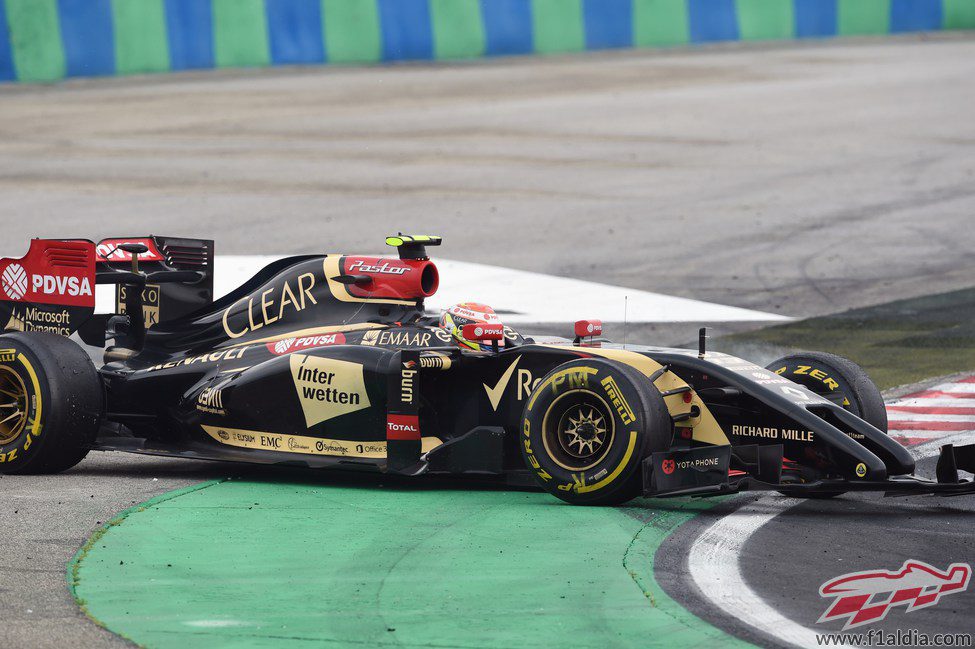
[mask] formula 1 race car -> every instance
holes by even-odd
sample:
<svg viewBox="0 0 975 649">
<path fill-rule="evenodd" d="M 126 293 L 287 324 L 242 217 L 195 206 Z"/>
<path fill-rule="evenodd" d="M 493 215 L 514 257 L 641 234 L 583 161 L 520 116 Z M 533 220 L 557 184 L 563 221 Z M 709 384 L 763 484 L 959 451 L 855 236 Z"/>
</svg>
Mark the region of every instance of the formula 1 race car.
<svg viewBox="0 0 975 649">
<path fill-rule="evenodd" d="M 972 494 L 975 485 L 957 474 L 975 470 L 975 446 L 943 447 L 935 481 L 914 477 L 914 462 L 906 450 L 886 435 L 886 414 L 879 392 L 862 370 L 850 361 L 824 353 L 793 354 L 764 367 L 704 348 L 704 337 L 698 350 L 611 344 L 600 339 L 600 321 L 575 322 L 575 338 L 528 337 L 500 324 L 466 324 L 463 336 L 484 343 L 479 351 L 461 349 L 422 305 L 438 289 L 439 275 L 425 248 L 441 244 L 440 238 L 398 235 L 385 241 L 398 250 L 398 258 L 333 254 L 290 257 L 271 263 L 228 295 L 213 300 L 213 242 L 159 236 L 108 240 L 34 240 L 25 258 L 0 260 L 0 358 L 0 471 L 11 474 L 64 472 L 94 450 L 402 474 L 473 475 L 517 485 L 534 484 L 571 504 L 614 504 L 639 496 L 710 495 L 749 489 L 777 490 L 790 495 L 829 496 L 848 491 L 878 490 L 893 494 Z M 95 287 L 114 284 L 115 313 L 95 314 Z M 97 370 L 91 359 L 91 345 L 105 361 Z"/>
</svg>

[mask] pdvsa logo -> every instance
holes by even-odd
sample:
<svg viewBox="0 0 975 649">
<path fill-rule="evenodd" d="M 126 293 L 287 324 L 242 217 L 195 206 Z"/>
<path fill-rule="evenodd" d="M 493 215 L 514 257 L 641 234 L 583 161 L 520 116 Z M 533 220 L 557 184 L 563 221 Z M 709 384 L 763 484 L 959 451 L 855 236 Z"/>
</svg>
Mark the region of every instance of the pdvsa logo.
<svg viewBox="0 0 975 649">
<path fill-rule="evenodd" d="M 943 596 L 967 591 L 971 575 L 971 565 L 961 563 L 950 564 L 944 572 L 921 561 L 907 560 L 898 571 L 870 570 L 842 575 L 822 584 L 819 593 L 823 597 L 836 599 L 816 623 L 821 623 L 845 618 L 844 630 L 879 621 L 885 619 L 894 606 L 905 606 L 907 612 L 937 605 Z"/>
<path fill-rule="evenodd" d="M 33 292 L 50 295 L 85 296 L 92 296 L 92 291 L 89 279 L 85 277 L 81 278 L 73 276 L 33 275 L 31 284 Z"/>
<path fill-rule="evenodd" d="M 267 349 L 276 355 L 283 355 L 298 351 L 310 349 L 323 346 L 327 346 L 339 344 L 345 344 L 346 340 L 344 334 L 340 333 L 332 334 L 288 338 L 267 344 Z"/>
<path fill-rule="evenodd" d="M 10 300 L 19 300 L 23 298 L 27 291 L 28 285 L 28 274 L 20 264 L 14 263 L 10 263 L 2 274 L 0 281 L 3 290 Z"/>
<path fill-rule="evenodd" d="M 37 294 L 46 295 L 80 297 L 93 295 L 90 278 L 73 276 L 38 274 L 30 274 L 19 263 L 11 263 L 4 270 L 0 278 L 0 285 L 5 294 L 10 300 L 19 301 L 23 299 L 29 291 Z"/>
</svg>

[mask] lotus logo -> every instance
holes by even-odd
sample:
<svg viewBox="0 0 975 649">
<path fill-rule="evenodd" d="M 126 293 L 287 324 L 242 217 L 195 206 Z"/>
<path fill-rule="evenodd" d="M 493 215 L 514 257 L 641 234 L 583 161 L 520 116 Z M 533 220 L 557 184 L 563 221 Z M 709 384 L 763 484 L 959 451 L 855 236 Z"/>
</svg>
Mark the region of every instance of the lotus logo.
<svg viewBox="0 0 975 649">
<path fill-rule="evenodd" d="M 10 263 L 3 272 L 0 280 L 4 293 L 12 300 L 20 300 L 26 294 L 28 286 L 28 276 L 22 265 L 15 263 Z"/>
<path fill-rule="evenodd" d="M 821 596 L 837 598 L 817 622 L 819 623 L 846 618 L 843 630 L 883 620 L 893 607 L 904 605 L 907 612 L 936 605 L 944 595 L 965 592 L 971 576 L 971 565 L 959 563 L 952 564 L 943 572 L 926 563 L 908 559 L 898 571 L 874 570 L 845 574 L 823 584 L 819 591 Z"/>
<path fill-rule="evenodd" d="M 228 432 L 224 430 L 218 430 L 217 435 L 223 440 L 229 440 L 230 436 Z"/>
<path fill-rule="evenodd" d="M 676 467 L 674 459 L 665 459 L 662 463 L 661 467 L 664 473 L 668 475 L 672 474 Z"/>
</svg>

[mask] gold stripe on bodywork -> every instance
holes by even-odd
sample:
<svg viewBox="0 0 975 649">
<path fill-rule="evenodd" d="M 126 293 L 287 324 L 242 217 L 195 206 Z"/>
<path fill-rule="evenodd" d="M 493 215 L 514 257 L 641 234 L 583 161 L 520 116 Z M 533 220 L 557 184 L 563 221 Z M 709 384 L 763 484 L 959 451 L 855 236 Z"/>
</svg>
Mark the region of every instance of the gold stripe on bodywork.
<svg viewBox="0 0 975 649">
<path fill-rule="evenodd" d="M 680 422 L 679 427 L 693 427 L 693 440 L 715 445 L 729 445 L 730 441 L 710 411 L 692 388 L 691 392 L 692 398 L 691 403 L 684 403 L 683 393 L 673 395 L 663 398 L 671 416 L 679 415 L 687 412 L 693 406 L 697 406 L 701 412 L 699 417 Z M 632 367 L 648 377 L 661 368 L 661 364 L 649 357 L 639 353 L 627 350 L 595 348 L 587 347 L 583 348 L 565 345 L 543 345 L 543 346 L 584 353 L 617 361 Z M 664 372 L 654 383 L 660 392 L 664 392 L 689 386 L 673 372 Z"/>
<path fill-rule="evenodd" d="M 376 323 L 359 323 L 357 324 L 323 326 L 290 331 L 259 339 L 249 340 L 220 348 L 220 349 L 275 342 L 290 338 L 306 337 L 334 333 L 340 333 L 387 328 L 388 325 Z"/>
<path fill-rule="evenodd" d="M 387 444 L 385 440 L 367 442 L 329 439 L 297 435 L 272 433 L 205 425 L 201 425 L 202 429 L 213 439 L 221 444 L 235 447 L 334 457 L 347 457 L 384 459 L 387 455 Z M 438 437 L 422 437 L 421 442 L 421 453 L 429 452 L 443 443 Z"/>
</svg>

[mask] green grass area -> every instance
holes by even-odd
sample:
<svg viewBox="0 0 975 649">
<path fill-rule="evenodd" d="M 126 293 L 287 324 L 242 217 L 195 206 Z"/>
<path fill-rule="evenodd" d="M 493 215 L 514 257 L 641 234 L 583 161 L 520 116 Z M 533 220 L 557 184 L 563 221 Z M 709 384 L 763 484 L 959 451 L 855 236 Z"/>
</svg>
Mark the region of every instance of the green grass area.
<svg viewBox="0 0 975 649">
<path fill-rule="evenodd" d="M 356 647 L 398 645 L 416 647 L 584 647 L 747 646 L 695 617 L 666 595 L 654 579 L 653 562 L 656 549 L 673 530 L 716 502 L 695 500 L 638 500 L 625 508 L 573 507 L 544 494 L 414 480 L 384 487 L 374 478 L 357 480 L 329 475 L 319 480 L 217 481 L 166 495 L 127 511 L 91 538 L 69 567 L 69 585 L 87 614 L 108 628 L 145 647 Z"/>
<path fill-rule="evenodd" d="M 975 369 L 975 288 L 898 301 L 885 304 L 724 337 L 713 342 L 715 349 L 746 356 L 742 350 L 754 346 L 782 352 L 779 348 L 826 351 L 847 357 L 864 367 L 880 388 L 885 389 L 933 377 Z M 754 347 L 748 356 L 755 358 Z"/>
</svg>

